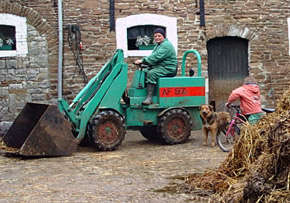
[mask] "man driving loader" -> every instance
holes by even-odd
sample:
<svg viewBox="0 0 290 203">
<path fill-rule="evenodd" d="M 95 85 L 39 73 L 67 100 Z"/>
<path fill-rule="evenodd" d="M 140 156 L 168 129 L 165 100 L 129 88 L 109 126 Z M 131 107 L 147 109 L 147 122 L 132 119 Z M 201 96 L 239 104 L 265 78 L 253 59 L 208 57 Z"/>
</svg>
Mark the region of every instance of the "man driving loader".
<svg viewBox="0 0 290 203">
<path fill-rule="evenodd" d="M 148 105 L 153 104 L 152 99 L 154 88 L 157 82 L 160 77 L 172 77 L 176 75 L 177 71 L 177 58 L 174 46 L 172 44 L 166 37 L 165 32 L 162 28 L 158 28 L 154 30 L 154 40 L 157 44 L 150 55 L 141 59 L 136 60 L 134 64 L 147 64 L 150 68 L 143 71 L 146 73 L 147 95 L 146 99 L 141 103 L 144 105 Z"/>
</svg>

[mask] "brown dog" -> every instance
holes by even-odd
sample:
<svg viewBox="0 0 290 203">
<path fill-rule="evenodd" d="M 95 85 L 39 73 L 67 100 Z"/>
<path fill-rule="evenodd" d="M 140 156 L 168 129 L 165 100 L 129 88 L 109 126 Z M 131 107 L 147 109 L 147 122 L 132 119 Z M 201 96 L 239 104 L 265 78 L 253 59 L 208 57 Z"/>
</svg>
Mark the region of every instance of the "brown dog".
<svg viewBox="0 0 290 203">
<path fill-rule="evenodd" d="M 202 127 L 203 141 L 203 145 L 207 145 L 208 141 L 208 135 L 209 131 L 212 137 L 211 142 L 212 143 L 211 146 L 215 146 L 216 140 L 215 142 L 216 135 L 219 129 L 221 128 L 225 128 L 228 123 L 230 122 L 231 118 L 230 114 L 227 112 L 214 112 L 213 107 L 214 106 L 204 104 L 200 106 L 200 116 L 202 120 Z"/>
</svg>

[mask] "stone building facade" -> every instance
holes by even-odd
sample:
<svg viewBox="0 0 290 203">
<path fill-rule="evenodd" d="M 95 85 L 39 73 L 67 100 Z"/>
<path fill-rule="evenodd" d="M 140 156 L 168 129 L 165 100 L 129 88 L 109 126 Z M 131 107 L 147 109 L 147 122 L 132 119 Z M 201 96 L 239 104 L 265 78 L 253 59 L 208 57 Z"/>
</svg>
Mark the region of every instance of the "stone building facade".
<svg viewBox="0 0 290 203">
<path fill-rule="evenodd" d="M 265 106 L 274 106 L 276 100 L 283 91 L 289 87 L 290 64 L 289 55 L 289 41 L 287 20 L 290 16 L 290 0 L 250 0 L 246 1 L 236 0 L 206 0 L 202 1 L 192 0 L 118 0 L 113 1 L 101 0 L 62 0 L 63 22 L 63 62 L 62 95 L 70 101 L 81 90 L 85 83 L 69 45 L 67 38 L 68 34 L 68 25 L 79 25 L 81 33 L 83 68 L 88 79 L 94 76 L 97 72 L 112 55 L 117 48 L 124 48 L 124 37 L 121 33 L 128 27 L 124 27 L 130 16 L 134 19 L 131 25 L 153 24 L 163 26 L 170 31 L 169 35 L 174 42 L 178 53 L 179 64 L 181 61 L 183 52 L 190 49 L 196 49 L 201 53 L 203 75 L 208 78 L 208 55 L 207 44 L 211 39 L 230 36 L 248 40 L 248 54 L 249 74 L 254 76 L 260 84 L 263 97 L 262 101 Z M 58 0 L 1 0 L 0 5 L 0 25 L 15 25 L 15 16 L 23 20 L 22 24 L 16 25 L 16 36 L 20 39 L 16 42 L 25 44 L 19 47 L 13 52 L 4 52 L 0 50 L 0 121 L 9 121 L 14 120 L 26 102 L 33 102 L 53 104 L 57 103 L 58 67 Z M 135 59 L 148 54 L 148 52 L 131 52 L 125 49 L 126 61 L 129 65 L 129 79 L 135 68 L 132 63 Z M 201 6 L 204 2 L 205 24 L 201 26 Z M 137 20 L 146 13 L 146 19 Z"/>
</svg>

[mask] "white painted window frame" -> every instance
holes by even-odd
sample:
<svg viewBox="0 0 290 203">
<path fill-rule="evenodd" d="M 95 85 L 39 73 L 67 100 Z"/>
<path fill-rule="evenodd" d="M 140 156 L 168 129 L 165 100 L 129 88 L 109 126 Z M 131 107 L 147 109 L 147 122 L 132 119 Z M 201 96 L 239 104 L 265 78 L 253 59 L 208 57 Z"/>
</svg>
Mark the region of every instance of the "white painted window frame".
<svg viewBox="0 0 290 203">
<path fill-rule="evenodd" d="M 288 46 L 289 52 L 289 56 L 290 54 L 290 16 L 288 19 L 287 17 L 288 27 L 288 38 L 289 48 Z"/>
<path fill-rule="evenodd" d="M 178 37 L 177 36 L 177 18 L 173 17 L 169 17 L 164 15 L 150 14 L 139 14 L 137 15 L 133 15 L 122 18 L 118 18 L 116 21 L 116 35 L 117 49 L 121 49 L 124 51 L 124 55 L 125 57 L 132 56 L 147 56 L 151 54 L 152 50 L 128 50 L 127 37 L 127 29 L 131 27 L 137 26 L 148 25 L 152 25 L 166 27 L 166 36 L 168 40 L 172 43 L 175 48 L 177 54 Z"/>
<path fill-rule="evenodd" d="M 1 15 L 0 13 L 0 24 L 2 25 L 15 26 L 16 36 L 16 50 L 10 50 L 0 51 L 0 57 L 4 57 L 21 56 L 26 56 L 27 52 L 28 54 L 27 39 L 27 27 L 26 18 L 10 14 L 6 14 L 2 13 Z"/>
</svg>

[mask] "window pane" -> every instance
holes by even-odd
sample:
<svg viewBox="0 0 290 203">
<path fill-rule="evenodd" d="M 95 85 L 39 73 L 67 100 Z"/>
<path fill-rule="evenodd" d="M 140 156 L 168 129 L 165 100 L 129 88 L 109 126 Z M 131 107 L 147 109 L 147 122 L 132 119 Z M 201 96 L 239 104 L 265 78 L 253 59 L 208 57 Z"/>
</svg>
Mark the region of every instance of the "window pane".
<svg viewBox="0 0 290 203">
<path fill-rule="evenodd" d="M 140 50 L 144 49 L 148 50 L 152 50 L 154 46 L 153 35 L 154 30 L 159 27 L 160 27 L 162 26 L 148 25 L 140 25 L 142 26 L 137 26 L 131 27 L 127 29 L 127 36 L 128 50 Z M 166 29 L 167 28 L 163 27 L 162 28 L 166 31 Z"/>
<path fill-rule="evenodd" d="M 5 50 L 16 50 L 16 45 L 15 30 L 15 26 L 0 25 L 0 51 Z"/>
</svg>

